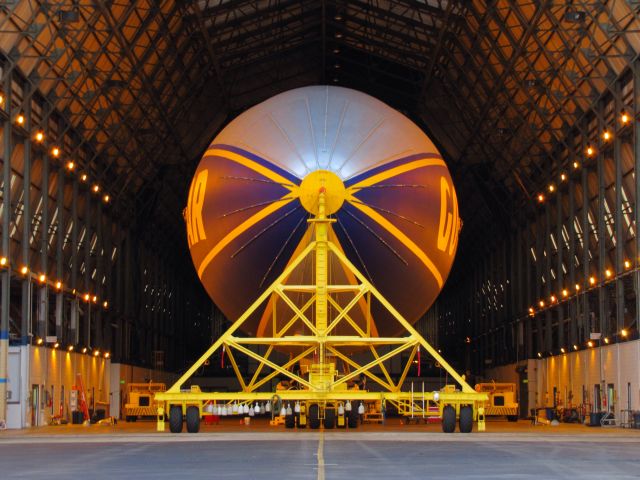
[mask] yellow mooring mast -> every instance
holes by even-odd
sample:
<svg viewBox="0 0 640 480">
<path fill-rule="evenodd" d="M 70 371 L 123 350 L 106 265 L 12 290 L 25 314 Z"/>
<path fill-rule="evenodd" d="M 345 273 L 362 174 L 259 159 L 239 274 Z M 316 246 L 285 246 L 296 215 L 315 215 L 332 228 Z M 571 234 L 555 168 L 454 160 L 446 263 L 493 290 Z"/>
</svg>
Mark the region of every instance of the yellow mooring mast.
<svg viewBox="0 0 640 480">
<path fill-rule="evenodd" d="M 485 429 L 482 405 L 487 399 L 486 393 L 477 393 L 380 293 L 330 239 L 331 224 L 336 220 L 328 217 L 340 209 L 347 194 L 341 179 L 335 173 L 325 170 L 318 170 L 305 177 L 300 187 L 300 202 L 313 217 L 308 220 L 314 229 L 315 239 L 286 267 L 282 273 L 206 352 L 165 392 L 157 393 L 155 398 L 165 406 L 158 411 L 158 430 L 164 430 L 164 412 L 168 412 L 170 428 L 173 433 L 182 431 L 185 416 L 188 432 L 198 432 L 206 404 L 224 405 L 225 411 L 236 411 L 258 402 L 271 402 L 275 397 L 288 405 L 296 404 L 295 412 L 288 407 L 285 422 L 286 427 L 311 428 L 356 427 L 351 402 L 377 402 L 381 405 L 393 404 L 401 415 L 420 417 L 441 416 L 444 432 L 454 432 L 458 419 L 460 432 L 472 432 L 473 422 L 477 420 L 479 432 Z M 192 375 L 221 347 L 228 357 L 242 390 L 237 392 L 202 392 L 197 385 L 182 389 Z M 420 346 L 457 382 L 458 386 L 448 385 L 442 391 L 417 393 L 403 385 Z M 280 329 L 276 323 L 275 305 L 270 319 L 272 336 L 239 337 L 234 335 L 239 328 L 274 296 L 290 308 L 293 315 Z M 372 335 L 371 303 L 378 301 L 403 330 L 405 336 L 381 337 Z M 288 280 L 307 258 L 312 258 L 315 271 L 314 284 L 289 284 Z M 335 260 L 356 280 L 352 284 L 338 285 L 330 283 L 329 266 Z M 399 378 L 395 383 L 384 363 L 406 352 L 410 353 Z M 236 354 L 242 354 L 256 361 L 258 366 L 250 379 L 244 378 L 236 360 Z M 261 388 L 276 376 L 287 379 L 294 388 L 272 392 Z M 365 305 L 366 323 L 363 329 L 349 314 L 363 301 Z M 370 353 L 369 361 L 358 361 L 340 350 L 345 347 Z M 363 374 L 375 384 L 375 391 L 360 389 L 352 383 Z M 298 306 L 291 298 L 291 293 L 306 293 L 312 296 L 304 305 Z M 274 351 L 294 351 L 287 360 L 277 361 Z M 310 363 L 308 374 L 296 371 L 294 367 L 303 361 Z M 343 307 L 335 297 L 338 293 L 352 296 Z M 339 373 L 335 364 L 339 359 L 349 370 Z M 310 334 L 296 335 L 297 327 L 305 328 Z M 336 334 L 339 328 L 352 335 Z M 267 347 L 263 354 L 257 346 Z"/>
</svg>

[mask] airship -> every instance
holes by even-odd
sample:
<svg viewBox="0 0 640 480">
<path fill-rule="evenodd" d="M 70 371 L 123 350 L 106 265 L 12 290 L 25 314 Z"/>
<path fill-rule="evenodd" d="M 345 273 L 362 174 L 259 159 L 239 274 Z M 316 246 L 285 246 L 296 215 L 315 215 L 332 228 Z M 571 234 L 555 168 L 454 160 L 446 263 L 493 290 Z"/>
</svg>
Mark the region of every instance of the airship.
<svg viewBox="0 0 640 480">
<path fill-rule="evenodd" d="M 408 322 L 415 323 L 435 301 L 449 274 L 455 255 L 461 223 L 455 187 L 444 159 L 429 137 L 406 116 L 371 96 L 355 90 L 334 86 L 310 86 L 281 93 L 251 108 L 230 122 L 211 142 L 194 173 L 184 213 L 190 254 L 199 278 L 213 301 L 229 320 L 235 321 L 313 239 L 317 184 L 327 185 L 327 214 L 332 218 L 329 239 Z M 241 326 L 246 335 L 271 336 L 270 318 L 280 326 L 291 318 L 291 312 L 275 297 Z M 352 313 L 354 323 L 363 324 L 368 314 L 373 320 L 371 336 L 397 336 L 398 325 L 381 306 L 363 304 Z M 354 276 L 337 261 L 329 261 L 329 281 L 340 285 L 356 283 Z M 312 258 L 287 280 L 296 284 L 313 284 L 314 267 Z M 301 292 L 290 297 L 300 309 L 309 301 Z M 339 309 L 348 299 L 337 296 L 332 308 Z M 303 323 L 296 333 L 307 334 Z"/>
</svg>

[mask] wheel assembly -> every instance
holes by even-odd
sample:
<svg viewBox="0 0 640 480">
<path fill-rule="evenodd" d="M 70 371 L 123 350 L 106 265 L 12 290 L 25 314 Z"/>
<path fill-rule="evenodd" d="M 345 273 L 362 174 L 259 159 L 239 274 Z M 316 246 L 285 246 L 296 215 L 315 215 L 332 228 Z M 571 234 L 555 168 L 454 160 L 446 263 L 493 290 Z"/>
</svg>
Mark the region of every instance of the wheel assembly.
<svg viewBox="0 0 640 480">
<path fill-rule="evenodd" d="M 473 426 L 473 408 L 468 405 L 464 405 L 460 407 L 459 420 L 459 429 L 461 433 L 471 433 Z"/>
<path fill-rule="evenodd" d="M 192 433 L 198 433 L 200 426 L 200 409 L 196 406 L 188 406 L 186 412 L 186 416 L 187 432 Z"/>
<path fill-rule="evenodd" d="M 442 428 L 443 432 L 447 433 L 451 433 L 455 431 L 456 423 L 456 413 L 454 407 L 450 405 L 446 405 L 443 410 L 442 417 Z"/>
<path fill-rule="evenodd" d="M 181 405 L 171 405 L 169 413 L 169 424 L 171 433 L 178 433 L 182 432 L 183 426 L 183 413 Z"/>
</svg>

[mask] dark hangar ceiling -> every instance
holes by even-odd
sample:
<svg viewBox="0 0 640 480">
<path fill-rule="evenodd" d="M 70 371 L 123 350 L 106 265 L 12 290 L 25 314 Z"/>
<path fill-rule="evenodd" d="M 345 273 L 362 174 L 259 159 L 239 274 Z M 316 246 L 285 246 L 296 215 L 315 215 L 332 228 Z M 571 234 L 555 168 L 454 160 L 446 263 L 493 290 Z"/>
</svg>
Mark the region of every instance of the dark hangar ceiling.
<svg viewBox="0 0 640 480">
<path fill-rule="evenodd" d="M 24 76 L 29 88 L 12 96 L 17 105 L 26 105 L 32 96 L 42 97 L 48 109 L 34 113 L 34 124 L 54 119 L 59 127 L 55 141 L 64 146 L 64 135 L 81 138 L 81 147 L 63 151 L 66 158 L 74 158 L 113 195 L 113 213 L 145 232 L 166 231 L 161 240 L 170 250 L 185 237 L 180 217 L 192 173 L 205 146 L 226 123 L 243 110 L 275 94 L 299 86 L 322 83 L 353 87 L 375 96 L 407 114 L 427 130 L 445 154 L 457 184 L 465 227 L 462 236 L 463 252 L 475 252 L 491 241 L 487 231 L 499 236 L 530 206 L 553 172 L 561 167 L 556 153 L 590 137 L 588 109 L 598 97 L 615 94 L 612 81 L 621 76 L 640 50 L 638 2 L 617 0 L 601 2 L 392 0 L 318 1 L 283 0 L 69 1 L 1 0 L 0 5 L 0 45 L 3 79 L 10 70 Z M 468 241 L 483 236 L 484 242 Z"/>
</svg>

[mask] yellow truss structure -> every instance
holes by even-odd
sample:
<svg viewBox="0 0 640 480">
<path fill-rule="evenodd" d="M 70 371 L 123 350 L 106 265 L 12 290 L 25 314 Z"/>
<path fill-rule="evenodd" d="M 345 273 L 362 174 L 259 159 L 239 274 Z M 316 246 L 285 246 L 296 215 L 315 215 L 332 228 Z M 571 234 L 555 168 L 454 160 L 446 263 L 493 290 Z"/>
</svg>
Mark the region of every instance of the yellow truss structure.
<svg viewBox="0 0 640 480">
<path fill-rule="evenodd" d="M 164 403 L 167 412 L 171 405 L 198 406 L 201 413 L 205 402 L 221 403 L 270 401 L 275 392 L 260 390 L 264 385 L 276 376 L 288 379 L 300 389 L 278 390 L 277 395 L 285 402 L 297 401 L 322 404 L 350 400 L 392 402 L 403 415 L 429 416 L 442 414 L 444 406 L 452 405 L 458 413 L 461 405 L 473 406 L 473 418 L 479 420 L 479 430 L 485 430 L 481 406 L 487 398 L 486 394 L 476 392 L 382 295 L 329 238 L 330 224 L 336 220 L 327 217 L 325 191 L 322 186 L 317 193 L 317 207 L 314 218 L 307 220 L 315 225 L 315 238 L 285 269 L 281 274 L 204 354 L 165 392 L 157 393 L 155 399 Z M 241 386 L 241 392 L 202 392 L 196 385 L 184 391 L 185 382 L 221 347 L 225 351 Z M 432 356 L 459 385 L 460 389 L 446 388 L 440 392 L 423 392 L 403 391 L 403 386 L 419 347 Z M 277 328 L 274 310 L 270 337 L 243 337 L 234 335 L 274 295 L 293 311 L 293 316 L 281 328 Z M 370 310 L 372 298 L 379 302 L 407 334 L 400 337 L 380 337 L 372 335 L 372 320 Z M 316 283 L 309 285 L 289 285 L 287 280 L 303 261 L 313 255 Z M 329 284 L 329 255 L 335 256 L 345 269 L 355 277 L 357 283 L 339 285 Z M 385 365 L 386 361 L 408 352 L 408 359 L 398 380 L 394 381 Z M 250 379 L 245 379 L 241 373 L 235 356 L 238 352 L 258 362 L 258 366 Z M 378 385 L 380 392 L 348 388 L 351 381 L 359 378 L 363 374 Z M 361 364 L 340 350 L 344 347 L 370 353 L 372 360 Z M 366 325 L 358 324 L 349 314 L 364 301 L 366 305 Z M 290 297 L 291 292 L 307 293 L 312 296 L 303 306 L 298 306 Z M 307 378 L 293 369 L 303 359 L 311 364 Z M 335 293 L 353 293 L 353 298 L 343 307 L 334 297 Z M 287 361 L 277 362 L 272 356 L 274 351 L 293 351 Z M 293 335 L 293 326 L 302 323 L 311 335 Z M 335 360 L 340 360 L 348 372 L 337 374 Z M 353 330 L 354 335 L 336 335 L 337 328 Z M 256 352 L 255 346 L 267 346 L 263 354 Z M 264 369 L 271 369 L 269 373 L 261 377 Z M 159 416 L 159 429 L 165 427 Z M 379 352 L 380 347 L 385 347 L 386 353 Z"/>
</svg>

